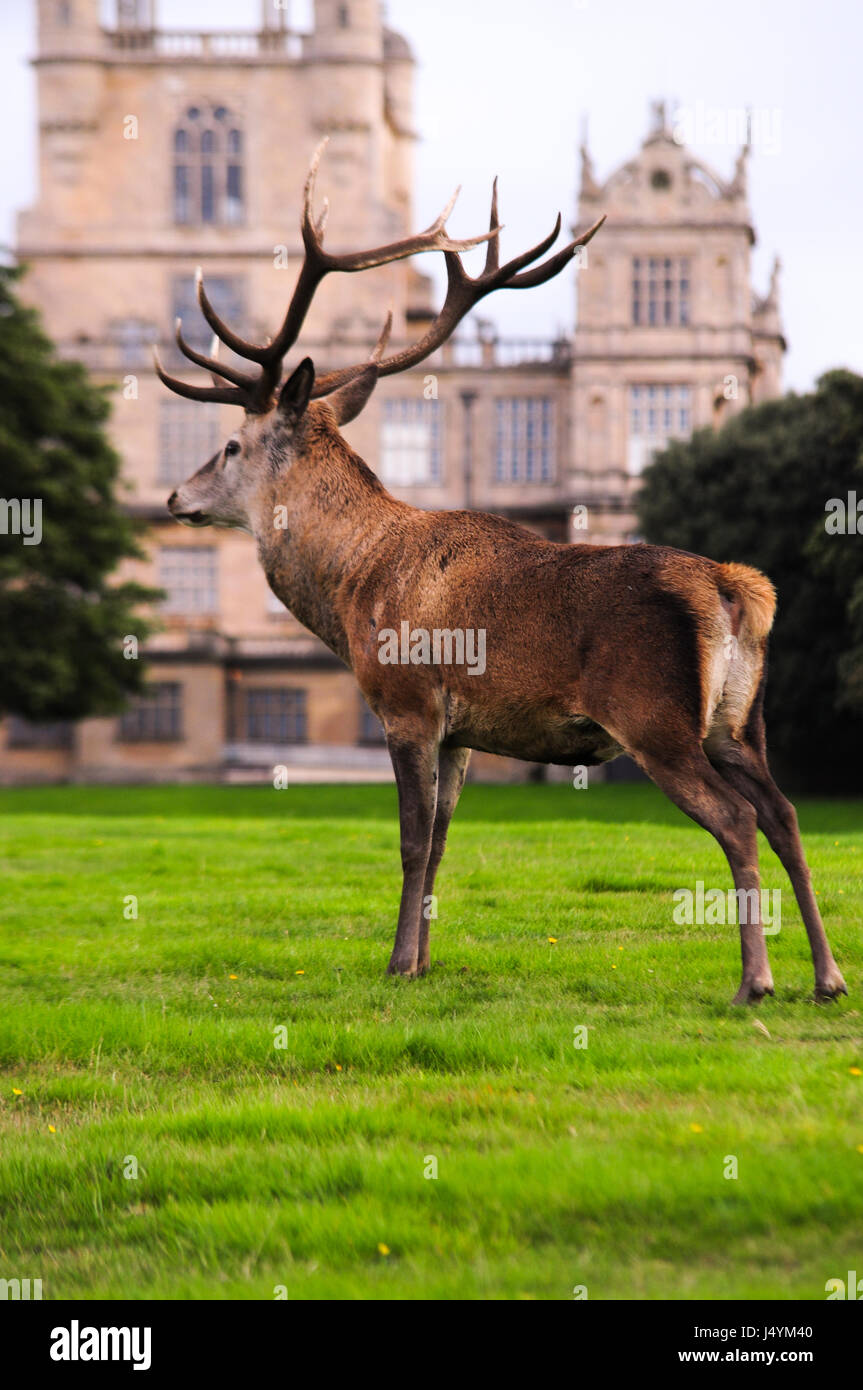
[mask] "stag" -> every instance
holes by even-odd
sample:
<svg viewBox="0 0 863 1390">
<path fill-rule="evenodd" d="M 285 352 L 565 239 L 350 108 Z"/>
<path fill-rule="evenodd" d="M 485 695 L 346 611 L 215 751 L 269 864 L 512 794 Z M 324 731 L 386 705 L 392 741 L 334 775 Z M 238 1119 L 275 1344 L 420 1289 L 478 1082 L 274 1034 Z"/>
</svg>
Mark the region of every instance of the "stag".
<svg viewBox="0 0 863 1390">
<path fill-rule="evenodd" d="M 760 913 L 757 827 L 763 831 L 790 877 L 809 938 L 819 999 L 847 992 L 824 933 L 793 809 L 767 770 L 764 715 L 767 640 L 776 601 L 771 583 L 757 570 L 653 545 L 556 544 L 496 515 L 471 511 L 425 512 L 391 496 L 338 430 L 359 414 L 379 378 L 412 368 L 440 347 L 471 308 L 495 289 L 527 289 L 553 279 L 597 232 L 603 218 L 545 260 L 560 231 L 560 219 L 542 242 L 501 266 L 496 180 L 488 233 L 459 242 L 445 228 L 454 200 L 423 233 L 370 250 L 333 255 L 323 248 L 327 206 L 314 218 L 314 183 L 323 145 L 315 153 L 306 182 L 301 224 L 304 258 L 281 328 L 266 346 L 244 340 L 216 315 L 198 271 L 197 303 L 216 336 L 209 357 L 190 347 L 176 322 L 176 343 L 189 360 L 212 375 L 212 384 L 189 383 L 166 374 L 156 354 L 157 375 L 173 391 L 191 400 L 236 403 L 245 419 L 218 452 L 169 498 L 169 511 L 183 525 L 234 527 L 253 534 L 268 583 L 281 602 L 352 670 L 368 703 L 383 723 L 398 791 L 403 882 L 390 973 L 413 978 L 429 969 L 429 922 L 424 909 L 433 887 L 472 748 L 546 764 L 597 765 L 627 752 L 678 807 L 715 837 L 728 859 L 740 905 L 742 978 L 734 1003 L 755 1002 L 774 990 Z M 307 356 L 283 382 L 282 361 L 296 342 L 318 285 L 328 273 L 359 272 L 430 250 L 444 254 L 448 286 L 442 308 L 419 341 L 387 356 L 391 314 L 368 361 L 318 375 Z M 429 658 L 426 634 L 485 633 L 485 668 Z M 383 661 L 382 637 L 406 629 L 411 647 L 406 659 Z M 460 254 L 486 242 L 485 269 L 469 277 Z M 216 355 L 219 341 L 255 369 L 243 370 Z M 287 530 L 273 525 L 276 514 L 288 519 Z"/>
</svg>

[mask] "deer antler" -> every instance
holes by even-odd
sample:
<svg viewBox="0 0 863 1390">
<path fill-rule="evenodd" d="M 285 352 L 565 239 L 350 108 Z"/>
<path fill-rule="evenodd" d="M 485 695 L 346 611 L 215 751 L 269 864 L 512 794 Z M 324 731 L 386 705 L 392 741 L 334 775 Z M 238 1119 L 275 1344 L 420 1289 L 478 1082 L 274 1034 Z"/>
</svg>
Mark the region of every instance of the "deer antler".
<svg viewBox="0 0 863 1390">
<path fill-rule="evenodd" d="M 528 271 L 524 269 L 548 251 L 560 232 L 560 215 L 550 235 L 500 268 L 496 178 L 493 187 L 489 232 L 462 241 L 450 239 L 445 225 L 458 196 L 459 188 L 436 220 L 423 232 L 371 250 L 336 255 L 324 250 L 323 240 L 328 211 L 327 201 L 317 221 L 313 213 L 315 177 L 327 141 L 326 137 L 315 151 L 305 183 L 301 229 L 304 248 L 304 260 L 282 325 L 270 344 L 260 345 L 246 341 L 227 326 L 215 311 L 205 291 L 200 267 L 196 274 L 197 297 L 200 310 L 216 336 L 210 357 L 197 351 L 186 342 L 178 318 L 175 331 L 177 346 L 190 361 L 211 373 L 213 386 L 194 385 L 170 376 L 164 370 L 154 347 L 155 368 L 160 380 L 174 392 L 189 399 L 242 405 L 250 414 L 268 411 L 280 382 L 283 359 L 298 337 L 319 283 L 330 272 L 355 273 L 428 251 L 443 251 L 447 262 L 448 286 L 445 302 L 428 331 L 412 346 L 383 358 L 392 324 L 391 313 L 369 361 L 377 364 L 379 377 L 403 371 L 426 358 L 442 344 L 472 307 L 496 288 L 528 288 L 551 279 L 568 263 L 578 248 L 588 242 L 603 223 L 604 217 L 548 260 Z M 325 374 L 316 380 L 312 395 L 318 399 L 351 382 L 368 368 L 368 361 Z M 463 269 L 460 253 L 487 242 L 485 269 L 473 279 Z M 217 360 L 217 345 L 219 341 L 239 356 L 258 365 L 258 373 L 246 373 Z"/>
<path fill-rule="evenodd" d="M 378 362 L 378 377 L 386 376 L 406 370 L 428 357 L 442 345 L 469 311 L 482 299 L 496 289 L 523 289 L 545 283 L 559 273 L 575 254 L 578 248 L 588 243 L 605 221 L 605 215 L 545 262 L 528 271 L 523 269 L 550 249 L 559 234 L 562 221 L 559 214 L 552 232 L 534 247 L 509 261 L 501 268 L 499 264 L 499 231 L 497 197 L 497 178 L 494 179 L 486 260 L 483 272 L 474 278 L 468 276 L 457 253 L 449 249 L 445 252 L 448 280 L 448 288 L 444 303 L 428 331 L 414 344 Z M 326 395 L 342 385 L 362 368 L 348 367 L 325 374 L 316 379 L 312 394 L 316 399 Z"/>
<path fill-rule="evenodd" d="M 165 371 L 154 348 L 155 370 L 164 384 L 177 393 L 190 399 L 239 404 L 254 414 L 267 410 L 280 381 L 283 358 L 297 339 L 319 283 L 329 273 L 336 271 L 351 273 L 372 268 L 427 251 L 441 251 L 454 255 L 488 241 L 500 229 L 492 228 L 488 234 L 459 241 L 448 237 L 445 224 L 461 189 L 457 189 L 439 216 L 425 231 L 384 246 L 337 256 L 324 250 L 323 239 L 328 210 L 327 202 L 316 222 L 313 213 L 314 186 L 319 163 L 329 137 L 325 138 L 314 153 L 305 184 L 301 228 L 305 257 L 281 328 L 269 344 L 257 345 L 242 338 L 227 326 L 215 311 L 205 291 L 200 267 L 196 274 L 197 300 L 202 313 L 218 339 L 239 356 L 258 364 L 261 370 L 257 375 L 241 372 L 195 350 L 184 340 L 179 319 L 174 333 L 179 348 L 188 359 L 231 385 L 196 386 L 171 377 Z M 340 375 L 340 385 L 363 368 L 365 364 Z"/>
</svg>

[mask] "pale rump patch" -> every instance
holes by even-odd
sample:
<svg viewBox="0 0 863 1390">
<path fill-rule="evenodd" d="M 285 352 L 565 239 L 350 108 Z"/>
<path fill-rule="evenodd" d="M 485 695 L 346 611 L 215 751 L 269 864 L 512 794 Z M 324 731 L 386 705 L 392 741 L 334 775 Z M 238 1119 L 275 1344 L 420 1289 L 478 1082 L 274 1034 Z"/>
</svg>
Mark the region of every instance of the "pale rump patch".
<svg viewBox="0 0 863 1390">
<path fill-rule="evenodd" d="M 721 594 L 740 614 L 739 627 L 721 701 L 715 712 L 715 723 L 738 740 L 742 735 L 762 677 L 768 634 L 772 625 L 776 602 L 775 590 L 771 582 L 759 571 L 741 564 L 731 563 L 718 565 L 718 581 Z"/>
<path fill-rule="evenodd" d="M 772 626 L 776 604 L 776 595 L 774 587 L 768 578 L 758 570 L 742 564 L 729 563 L 718 565 L 718 585 L 720 592 L 739 602 L 743 610 L 744 626 L 755 641 L 760 642 L 767 636 Z"/>
<path fill-rule="evenodd" d="M 756 569 L 736 563 L 718 564 L 699 557 L 676 554 L 662 564 L 662 582 L 684 600 L 695 621 L 701 693 L 701 739 L 707 739 L 717 727 L 737 738 L 744 727 L 761 679 L 767 637 L 775 609 L 775 590 L 769 580 Z"/>
</svg>

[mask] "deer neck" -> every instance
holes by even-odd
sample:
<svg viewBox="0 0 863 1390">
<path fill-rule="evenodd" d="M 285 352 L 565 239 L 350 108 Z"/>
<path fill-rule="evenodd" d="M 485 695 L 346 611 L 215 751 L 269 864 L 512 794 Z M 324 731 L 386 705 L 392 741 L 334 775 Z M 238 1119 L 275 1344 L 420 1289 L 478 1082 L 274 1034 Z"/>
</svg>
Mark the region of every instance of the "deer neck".
<svg viewBox="0 0 863 1390">
<path fill-rule="evenodd" d="M 292 459 L 274 457 L 275 476 L 262 493 L 254 523 L 260 561 L 272 590 L 298 620 L 350 665 L 344 611 L 351 594 L 396 522 L 414 509 L 392 497 L 360 457 L 353 453 L 334 427 L 323 430 L 313 415 L 294 448 Z"/>
</svg>

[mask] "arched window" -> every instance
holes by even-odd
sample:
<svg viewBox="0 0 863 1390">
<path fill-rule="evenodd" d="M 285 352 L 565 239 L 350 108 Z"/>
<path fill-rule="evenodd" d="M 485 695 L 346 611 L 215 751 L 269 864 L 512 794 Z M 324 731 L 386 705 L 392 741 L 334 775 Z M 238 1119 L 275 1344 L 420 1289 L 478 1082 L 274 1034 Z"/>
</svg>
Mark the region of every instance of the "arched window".
<svg viewBox="0 0 863 1390">
<path fill-rule="evenodd" d="M 175 222 L 182 225 L 235 225 L 242 222 L 244 214 L 243 141 L 242 133 L 230 111 L 222 105 L 188 106 L 173 134 L 173 205 Z"/>
</svg>

